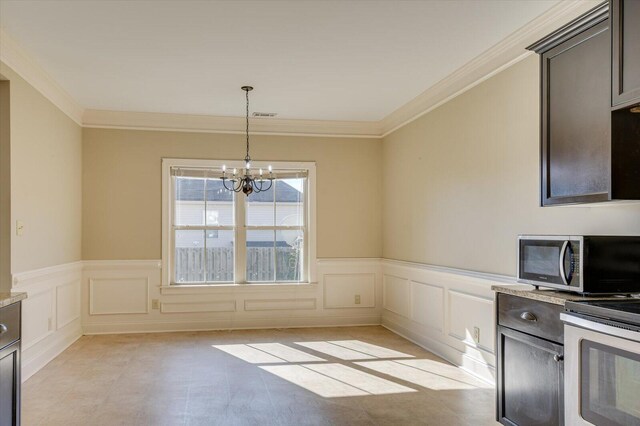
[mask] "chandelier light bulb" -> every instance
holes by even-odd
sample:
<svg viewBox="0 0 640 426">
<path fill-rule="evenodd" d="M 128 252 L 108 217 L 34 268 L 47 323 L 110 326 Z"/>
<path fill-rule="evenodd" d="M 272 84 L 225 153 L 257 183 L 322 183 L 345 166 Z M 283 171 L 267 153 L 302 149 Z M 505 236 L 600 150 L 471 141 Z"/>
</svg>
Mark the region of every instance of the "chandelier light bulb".
<svg viewBox="0 0 640 426">
<path fill-rule="evenodd" d="M 272 167 L 270 164 L 268 167 L 269 173 L 272 173 Z"/>
<path fill-rule="evenodd" d="M 233 170 L 233 175 L 235 176 L 237 172 L 237 170 L 235 167 Z"/>
<path fill-rule="evenodd" d="M 223 174 L 226 170 L 226 164 L 225 166 L 223 163 L 222 168 Z"/>
</svg>

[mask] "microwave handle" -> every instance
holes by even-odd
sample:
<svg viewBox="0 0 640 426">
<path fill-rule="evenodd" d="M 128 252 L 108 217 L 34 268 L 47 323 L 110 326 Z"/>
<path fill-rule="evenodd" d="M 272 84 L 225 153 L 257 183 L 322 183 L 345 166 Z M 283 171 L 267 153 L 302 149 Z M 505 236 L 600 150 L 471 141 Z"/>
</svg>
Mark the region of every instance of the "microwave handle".
<svg viewBox="0 0 640 426">
<path fill-rule="evenodd" d="M 564 266 L 564 259 L 567 251 L 569 247 L 569 241 L 564 241 L 564 242 L 560 251 L 559 261 L 559 265 L 560 275 L 562 280 L 565 285 L 569 285 L 569 280 L 566 274 Z"/>
</svg>

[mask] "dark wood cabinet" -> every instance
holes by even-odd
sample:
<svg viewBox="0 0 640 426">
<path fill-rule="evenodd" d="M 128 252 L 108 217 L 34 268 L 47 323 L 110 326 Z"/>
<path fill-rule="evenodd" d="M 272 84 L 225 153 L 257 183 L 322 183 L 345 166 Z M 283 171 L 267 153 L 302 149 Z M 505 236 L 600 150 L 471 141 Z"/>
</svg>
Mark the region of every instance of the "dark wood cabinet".
<svg viewBox="0 0 640 426">
<path fill-rule="evenodd" d="M 0 426 L 16 426 L 20 424 L 20 389 L 21 385 L 20 374 L 20 318 L 21 304 L 19 302 L 0 308 Z"/>
<path fill-rule="evenodd" d="M 564 364 L 563 329 L 559 314 L 563 310 L 561 306 L 504 294 L 497 294 L 497 339 L 496 343 L 497 365 L 497 420 L 504 425 L 521 425 L 555 426 L 564 424 Z"/>
<path fill-rule="evenodd" d="M 19 419 L 20 363 L 20 343 L 17 342 L 0 350 L 0 426 L 14 426 L 19 424 Z"/>
<path fill-rule="evenodd" d="M 640 199 L 640 187 L 638 179 L 640 167 L 640 114 L 634 114 L 626 110 L 621 114 L 612 113 L 612 33 L 615 29 L 610 28 L 609 3 L 604 3 L 531 46 L 541 56 L 541 156 L 540 203 L 544 206 Z M 640 88 L 640 70 L 632 71 L 626 80 L 627 88 L 637 79 Z M 624 36 L 632 40 L 640 31 L 640 20 L 638 26 Z M 636 8 L 640 9 L 640 0 L 630 7 L 623 1 L 619 3 L 634 12 Z M 629 69 L 634 67 L 634 60 L 628 62 L 617 60 Z M 626 17 L 620 20 L 628 23 Z"/>
<path fill-rule="evenodd" d="M 640 103 L 640 0 L 610 0 L 612 47 L 612 106 L 617 109 Z"/>
<path fill-rule="evenodd" d="M 555 426 L 564 424 L 563 391 L 564 372 L 562 359 L 563 355 L 563 346 L 523 333 L 515 331 L 505 327 L 498 327 L 498 395 L 498 421 L 506 425 L 542 425 Z"/>
</svg>

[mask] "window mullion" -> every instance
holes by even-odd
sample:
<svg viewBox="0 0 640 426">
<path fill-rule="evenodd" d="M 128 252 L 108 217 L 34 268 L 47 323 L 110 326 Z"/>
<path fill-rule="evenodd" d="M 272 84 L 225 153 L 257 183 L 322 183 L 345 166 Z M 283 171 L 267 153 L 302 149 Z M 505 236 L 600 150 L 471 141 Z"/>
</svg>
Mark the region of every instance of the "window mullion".
<svg viewBox="0 0 640 426">
<path fill-rule="evenodd" d="M 277 281 L 277 232 L 275 228 L 277 224 L 277 201 L 276 194 L 278 187 L 278 182 L 277 178 L 274 182 L 273 199 L 273 226 L 274 224 L 273 233 L 273 243 L 274 247 L 273 258 L 273 271 L 274 269 L 273 282 Z"/>
<path fill-rule="evenodd" d="M 234 281 L 237 283 L 247 283 L 246 270 L 246 196 L 237 192 L 234 196 L 235 226 L 235 238 L 236 242 L 235 246 L 234 267 Z"/>
</svg>

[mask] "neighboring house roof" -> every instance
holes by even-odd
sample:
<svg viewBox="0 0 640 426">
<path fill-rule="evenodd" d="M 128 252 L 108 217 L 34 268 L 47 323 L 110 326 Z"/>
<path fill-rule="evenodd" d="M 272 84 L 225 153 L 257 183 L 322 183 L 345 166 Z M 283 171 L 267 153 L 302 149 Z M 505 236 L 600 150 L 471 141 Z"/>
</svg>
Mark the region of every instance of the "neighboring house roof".
<svg viewBox="0 0 640 426">
<path fill-rule="evenodd" d="M 177 200 L 184 201 L 202 201 L 206 183 L 206 201 L 232 201 L 232 193 L 224 188 L 221 180 L 215 179 L 208 179 L 184 178 L 176 179 Z M 280 180 L 274 183 L 275 191 L 275 197 L 277 202 L 299 202 L 301 197 L 299 191 L 285 182 Z M 273 199 L 273 188 L 272 190 L 258 193 L 254 193 L 249 196 L 249 201 L 260 202 L 271 202 Z M 231 186 L 230 181 L 226 185 Z"/>
</svg>

